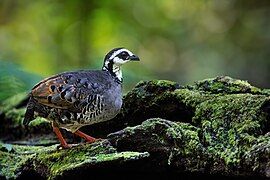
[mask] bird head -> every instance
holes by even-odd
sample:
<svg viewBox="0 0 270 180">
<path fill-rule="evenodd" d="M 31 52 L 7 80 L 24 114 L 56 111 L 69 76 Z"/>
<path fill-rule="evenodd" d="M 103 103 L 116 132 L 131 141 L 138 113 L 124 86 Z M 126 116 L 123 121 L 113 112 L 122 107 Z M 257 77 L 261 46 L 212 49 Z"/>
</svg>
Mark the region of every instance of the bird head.
<svg viewBox="0 0 270 180">
<path fill-rule="evenodd" d="M 140 60 L 138 56 L 135 55 L 130 51 L 124 48 L 114 48 L 105 56 L 104 63 L 104 68 L 105 66 L 108 70 L 110 68 L 108 67 L 115 65 L 120 67 L 122 65 L 130 61 L 138 61 Z"/>
<path fill-rule="evenodd" d="M 140 60 L 138 56 L 135 55 L 130 51 L 124 48 L 114 48 L 105 56 L 104 61 L 103 67 L 102 70 L 110 72 L 115 78 L 116 76 L 116 81 L 120 83 L 122 82 L 122 72 L 120 68 L 123 64 L 124 64 L 131 61 L 138 61 Z"/>
</svg>

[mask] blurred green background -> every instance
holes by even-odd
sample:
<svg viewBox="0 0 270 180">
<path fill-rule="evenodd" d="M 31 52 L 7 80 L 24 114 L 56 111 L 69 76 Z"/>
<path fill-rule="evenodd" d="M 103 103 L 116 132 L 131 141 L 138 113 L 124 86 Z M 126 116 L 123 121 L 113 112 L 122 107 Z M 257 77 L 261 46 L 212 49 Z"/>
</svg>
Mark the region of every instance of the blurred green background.
<svg viewBox="0 0 270 180">
<path fill-rule="evenodd" d="M 270 0 L 264 0 L 129 0 L 44 0 L 0 0 L 0 100 L 12 95 L 12 94 L 27 90 L 33 85 L 43 78 L 64 71 L 69 71 L 79 69 L 91 69 L 100 68 L 105 54 L 114 47 L 126 47 L 142 58 L 139 63 L 130 63 L 123 68 L 124 78 L 124 88 L 125 92 L 131 89 L 139 80 L 158 79 L 168 79 L 184 84 L 192 83 L 197 80 L 214 77 L 218 75 L 228 75 L 232 77 L 247 80 L 254 85 L 264 88 L 270 88 L 270 63 L 269 59 L 270 35 Z"/>
</svg>

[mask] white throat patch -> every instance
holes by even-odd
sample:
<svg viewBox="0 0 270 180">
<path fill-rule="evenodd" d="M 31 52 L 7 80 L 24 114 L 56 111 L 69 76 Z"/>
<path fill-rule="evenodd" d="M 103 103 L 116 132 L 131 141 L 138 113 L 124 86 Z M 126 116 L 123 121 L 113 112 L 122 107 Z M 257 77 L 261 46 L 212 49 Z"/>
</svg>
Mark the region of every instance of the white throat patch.
<svg viewBox="0 0 270 180">
<path fill-rule="evenodd" d="M 121 69 L 119 65 L 113 63 L 111 71 L 120 82 L 122 82 L 123 78 L 122 77 L 122 73 Z M 109 61 L 106 61 L 103 67 L 103 70 L 109 70 L 110 72 L 108 65 L 109 67 Z"/>
<path fill-rule="evenodd" d="M 122 70 L 121 72 L 120 66 L 118 66 L 114 64 L 113 67 L 113 72 L 116 76 L 117 80 L 118 79 L 121 83 L 123 79 L 122 76 Z"/>
</svg>

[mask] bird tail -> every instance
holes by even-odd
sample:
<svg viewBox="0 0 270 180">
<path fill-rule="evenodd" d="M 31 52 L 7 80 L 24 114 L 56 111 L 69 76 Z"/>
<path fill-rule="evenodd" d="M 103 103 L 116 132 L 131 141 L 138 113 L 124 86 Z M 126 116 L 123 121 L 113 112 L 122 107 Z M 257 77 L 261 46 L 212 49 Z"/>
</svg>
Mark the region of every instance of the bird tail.
<svg viewBox="0 0 270 180">
<path fill-rule="evenodd" d="M 23 125 L 27 126 L 34 118 L 34 107 L 35 107 L 34 105 L 35 103 L 32 97 L 30 96 L 29 102 L 28 102 L 26 111 L 23 121 Z"/>
</svg>

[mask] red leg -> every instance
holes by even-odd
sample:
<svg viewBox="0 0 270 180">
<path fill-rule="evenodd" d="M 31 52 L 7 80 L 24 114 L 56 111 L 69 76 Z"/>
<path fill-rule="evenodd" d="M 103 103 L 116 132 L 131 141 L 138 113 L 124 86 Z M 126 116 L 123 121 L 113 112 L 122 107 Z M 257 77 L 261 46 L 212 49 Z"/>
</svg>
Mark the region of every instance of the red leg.
<svg viewBox="0 0 270 180">
<path fill-rule="evenodd" d="M 75 134 L 85 139 L 87 142 L 92 143 L 96 141 L 97 139 L 86 134 L 78 130 L 73 134 Z"/>
<path fill-rule="evenodd" d="M 70 148 L 70 147 L 65 140 L 62 135 L 58 127 L 57 127 L 53 125 L 52 124 L 53 130 L 58 138 L 62 147 L 66 149 L 69 148 Z"/>
</svg>

